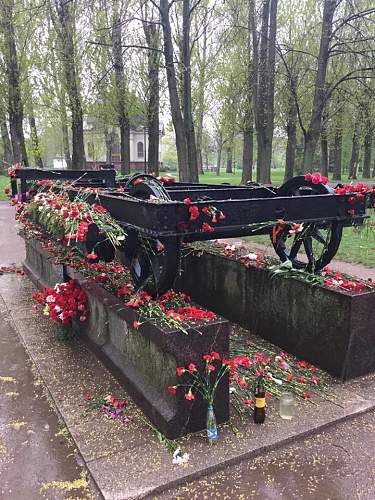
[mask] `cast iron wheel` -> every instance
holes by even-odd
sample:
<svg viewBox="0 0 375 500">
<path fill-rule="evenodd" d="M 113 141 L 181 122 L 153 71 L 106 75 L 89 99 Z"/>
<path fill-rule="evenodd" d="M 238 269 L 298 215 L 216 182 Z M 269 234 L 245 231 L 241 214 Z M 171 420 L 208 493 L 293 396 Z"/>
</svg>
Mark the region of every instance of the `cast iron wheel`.
<svg viewBox="0 0 375 500">
<path fill-rule="evenodd" d="M 158 179 L 153 176 L 149 174 L 134 174 L 126 183 L 126 187 L 130 188 L 128 193 L 132 196 L 136 198 L 147 200 L 152 196 L 159 199 L 166 200 L 170 200 L 170 197 L 168 193 L 165 189 L 163 185 Z"/>
<path fill-rule="evenodd" d="M 322 221 L 304 224 L 302 232 L 298 233 L 290 233 L 292 226 L 286 225 L 277 235 L 275 241 L 271 238 L 275 251 L 282 262 L 291 261 L 294 268 L 299 269 L 304 269 L 309 272 L 317 272 L 327 266 L 337 252 L 341 241 L 343 225 L 340 221 Z M 323 184 L 315 184 L 305 181 L 304 176 L 298 176 L 288 181 L 279 188 L 277 194 L 279 196 L 304 196 L 333 193 L 333 189 L 328 186 Z"/>
<path fill-rule="evenodd" d="M 161 295 L 172 287 L 177 274 L 179 261 L 180 247 L 179 241 L 177 237 L 154 239 L 142 238 L 136 231 L 130 230 L 122 249 L 123 252 L 121 260 L 129 267 L 134 284 L 137 290 L 142 289 L 154 297 Z M 149 200 L 151 196 L 164 200 L 170 200 L 170 196 L 160 181 L 150 174 L 136 174 L 128 179 L 126 186 L 129 187 L 129 194 L 134 197 L 140 199 Z"/>
<path fill-rule="evenodd" d="M 136 289 L 142 289 L 149 293 L 153 297 L 162 295 L 172 287 L 177 274 L 179 261 L 180 247 L 179 242 L 177 238 L 161 238 L 157 240 L 142 238 L 138 238 L 138 243 L 130 261 L 130 272 Z"/>
</svg>

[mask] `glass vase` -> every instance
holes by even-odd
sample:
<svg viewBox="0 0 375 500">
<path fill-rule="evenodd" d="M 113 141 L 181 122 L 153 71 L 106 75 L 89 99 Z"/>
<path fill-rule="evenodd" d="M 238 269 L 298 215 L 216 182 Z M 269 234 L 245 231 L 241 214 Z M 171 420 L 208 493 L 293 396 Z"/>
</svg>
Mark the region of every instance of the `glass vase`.
<svg viewBox="0 0 375 500">
<path fill-rule="evenodd" d="M 279 413 L 281 418 L 290 420 L 291 419 L 295 416 L 295 399 L 293 394 L 288 392 L 286 392 L 281 394 L 279 401 Z"/>
<path fill-rule="evenodd" d="M 207 438 L 210 444 L 214 444 L 217 442 L 218 438 L 218 433 L 216 419 L 214 411 L 213 406 L 212 404 L 208 404 L 207 415 Z"/>
</svg>

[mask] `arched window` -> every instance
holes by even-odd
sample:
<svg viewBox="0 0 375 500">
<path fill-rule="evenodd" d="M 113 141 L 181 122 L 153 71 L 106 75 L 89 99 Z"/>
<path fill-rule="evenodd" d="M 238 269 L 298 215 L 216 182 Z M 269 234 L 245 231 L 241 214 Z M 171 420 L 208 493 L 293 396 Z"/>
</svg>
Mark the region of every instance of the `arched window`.
<svg viewBox="0 0 375 500">
<path fill-rule="evenodd" d="M 137 157 L 139 158 L 143 158 L 144 154 L 143 147 L 143 141 L 142 143 L 141 141 L 137 143 Z"/>
</svg>

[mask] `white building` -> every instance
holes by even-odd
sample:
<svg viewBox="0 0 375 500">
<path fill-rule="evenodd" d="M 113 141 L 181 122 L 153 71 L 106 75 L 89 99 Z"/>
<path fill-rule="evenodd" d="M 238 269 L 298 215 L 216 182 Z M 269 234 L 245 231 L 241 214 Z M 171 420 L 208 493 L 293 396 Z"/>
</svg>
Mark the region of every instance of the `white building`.
<svg viewBox="0 0 375 500">
<path fill-rule="evenodd" d="M 103 129 L 99 129 L 95 118 L 87 117 L 84 123 L 84 142 L 87 165 L 95 168 L 104 163 L 110 163 L 120 168 L 120 133 L 119 128 L 113 127 L 107 130 L 107 136 L 108 144 L 106 144 L 106 138 Z M 137 126 L 133 125 L 130 130 L 130 166 L 132 170 L 139 171 L 143 171 L 147 162 L 148 142 L 148 137 L 147 128 L 141 125 Z M 162 123 L 160 123 L 159 130 L 159 165 L 162 165 L 162 137 L 164 134 L 164 128 Z"/>
</svg>

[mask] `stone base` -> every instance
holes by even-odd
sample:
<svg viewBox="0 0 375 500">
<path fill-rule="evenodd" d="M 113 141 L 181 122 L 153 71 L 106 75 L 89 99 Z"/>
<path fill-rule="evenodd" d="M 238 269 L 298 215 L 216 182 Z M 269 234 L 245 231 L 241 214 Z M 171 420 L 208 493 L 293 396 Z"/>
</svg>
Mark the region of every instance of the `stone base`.
<svg viewBox="0 0 375 500">
<path fill-rule="evenodd" d="M 173 438 L 204 429 L 206 425 L 206 404 L 199 398 L 192 402 L 185 400 L 181 391 L 175 396 L 168 393 L 167 386 L 183 382 L 175 376 L 177 366 L 194 363 L 199 369 L 203 368 L 202 359 L 203 355 L 214 350 L 226 357 L 229 357 L 229 322 L 220 318 L 197 326 L 197 330 L 189 329 L 187 334 L 147 322 L 134 331 L 132 324 L 137 318 L 137 313 L 131 308 L 127 307 L 114 296 L 95 283 L 69 268 L 61 265 L 61 275 L 55 270 L 52 257 L 36 240 L 25 240 L 27 257 L 23 267 L 31 280 L 39 287 L 50 286 L 67 279 L 76 279 L 87 293 L 90 312 L 87 322 L 74 324 L 78 333 L 115 375 L 135 401 L 158 429 L 169 438 Z M 229 419 L 229 377 L 224 377 L 219 385 L 216 398 L 215 411 L 218 422 L 222 423 Z"/>
<path fill-rule="evenodd" d="M 343 290 L 328 289 L 321 286 L 312 286 L 299 279 L 271 278 L 269 271 L 254 268 L 246 269 L 242 263 L 226 257 L 206 253 L 200 257 L 190 254 L 184 260 L 184 271 L 176 287 L 192 296 L 193 300 L 279 346 L 291 353 L 321 367 L 334 376 L 343 381 L 375 371 L 375 291 L 352 294 Z"/>
<path fill-rule="evenodd" d="M 25 271 L 35 284 L 38 287 L 53 287 L 56 283 L 64 281 L 64 269 L 62 264 L 55 264 L 53 255 L 45 249 L 39 241 L 31 239 L 25 239 L 25 245 L 26 257 L 23 263 L 23 267 Z M 21 237 L 25 238 L 24 234 L 20 233 Z"/>
</svg>

